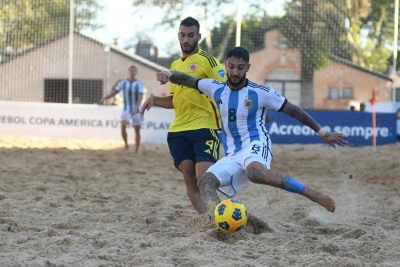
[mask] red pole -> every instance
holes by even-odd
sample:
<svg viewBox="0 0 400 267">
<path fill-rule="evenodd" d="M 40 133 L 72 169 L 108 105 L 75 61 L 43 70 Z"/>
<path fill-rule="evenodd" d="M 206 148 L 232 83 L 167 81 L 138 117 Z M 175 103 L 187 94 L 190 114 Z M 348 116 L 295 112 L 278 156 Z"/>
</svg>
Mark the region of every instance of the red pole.
<svg viewBox="0 0 400 267">
<path fill-rule="evenodd" d="M 373 137 L 373 146 L 376 146 L 376 108 L 375 103 L 376 105 L 375 89 L 373 89 L 372 92 L 372 97 L 371 101 L 372 107 L 372 119 Z"/>
</svg>

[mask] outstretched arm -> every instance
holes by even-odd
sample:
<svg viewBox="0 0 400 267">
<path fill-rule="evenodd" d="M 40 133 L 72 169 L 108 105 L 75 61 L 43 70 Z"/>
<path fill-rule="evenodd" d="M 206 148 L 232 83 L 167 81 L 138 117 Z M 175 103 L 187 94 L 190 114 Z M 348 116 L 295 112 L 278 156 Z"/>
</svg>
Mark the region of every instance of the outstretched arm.
<svg viewBox="0 0 400 267">
<path fill-rule="evenodd" d="M 340 146 L 344 146 L 348 143 L 343 138 L 348 137 L 341 133 L 332 132 L 328 132 L 324 129 L 307 113 L 304 110 L 288 101 L 282 110 L 282 112 L 295 119 L 314 130 L 323 140 L 334 148 L 338 145 Z"/>
<path fill-rule="evenodd" d="M 114 89 L 112 89 L 112 91 L 107 95 L 102 98 L 98 101 L 98 104 L 104 104 L 104 102 L 105 100 L 110 98 L 114 96 L 118 93 L 118 91 Z"/>
<path fill-rule="evenodd" d="M 151 96 L 143 103 L 142 108 L 140 114 L 142 116 L 144 115 L 145 111 L 149 111 L 152 106 L 156 106 L 168 109 L 172 109 L 173 108 L 172 97 L 170 96 L 161 97 Z"/>
<path fill-rule="evenodd" d="M 196 82 L 198 78 L 195 78 L 191 76 L 181 72 L 175 71 L 164 71 L 162 72 L 158 72 L 156 77 L 158 82 L 159 80 L 161 84 L 165 84 L 169 81 L 173 83 L 186 86 L 191 88 L 195 88 L 196 90 Z"/>
</svg>

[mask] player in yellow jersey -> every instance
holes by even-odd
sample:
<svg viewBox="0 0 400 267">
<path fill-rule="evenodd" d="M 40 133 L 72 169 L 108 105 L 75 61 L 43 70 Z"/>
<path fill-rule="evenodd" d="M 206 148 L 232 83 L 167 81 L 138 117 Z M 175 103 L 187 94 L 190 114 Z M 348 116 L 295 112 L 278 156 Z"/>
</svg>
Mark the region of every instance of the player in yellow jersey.
<svg viewBox="0 0 400 267">
<path fill-rule="evenodd" d="M 185 182 L 187 195 L 195 209 L 201 214 L 206 212 L 206 206 L 200 198 L 200 193 L 197 182 L 209 167 L 216 162 L 219 157 L 219 140 L 217 132 L 221 127 L 220 122 L 220 118 L 214 101 L 203 94 L 194 89 L 190 89 L 170 83 L 170 95 L 166 97 L 149 97 L 142 106 L 141 115 L 153 106 L 157 106 L 165 108 L 173 108 L 175 112 L 175 117 L 170 126 L 167 139 L 170 152 L 173 158 L 175 167 L 182 173 Z M 188 17 L 180 22 L 178 37 L 181 47 L 182 57 L 173 62 L 170 69 L 186 73 L 197 78 L 211 78 L 222 81 L 227 80 L 225 68 L 220 61 L 206 52 L 199 48 L 198 43 L 201 38 L 199 21 L 191 17 Z"/>
</svg>

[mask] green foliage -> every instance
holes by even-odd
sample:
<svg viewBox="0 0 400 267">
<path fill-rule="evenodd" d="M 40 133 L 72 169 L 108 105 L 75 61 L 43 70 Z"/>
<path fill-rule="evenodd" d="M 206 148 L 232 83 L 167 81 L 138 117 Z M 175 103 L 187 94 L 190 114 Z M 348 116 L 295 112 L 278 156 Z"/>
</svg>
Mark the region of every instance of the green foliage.
<svg viewBox="0 0 400 267">
<path fill-rule="evenodd" d="M 276 19 L 269 16 L 265 12 L 262 14 L 252 14 L 246 15 L 244 20 L 242 20 L 241 29 L 241 45 L 251 52 L 258 50 L 263 49 L 264 45 L 264 36 L 266 31 L 274 25 Z M 211 33 L 213 46 L 213 53 L 221 60 L 225 59 L 226 52 L 228 50 L 236 45 L 236 20 L 231 16 L 226 16 L 218 26 L 213 29 Z M 199 45 L 204 46 L 204 39 Z"/>
<path fill-rule="evenodd" d="M 14 53 L 30 48 L 62 35 L 67 34 L 69 30 L 70 10 L 70 1 L 62 0 L 38 0 L 34 1 L 26 0 L 2 0 L 0 3 L 0 48 L 6 50 L 12 49 Z M 76 0 L 75 30 L 90 28 L 94 29 L 100 27 L 92 22 L 97 12 L 101 7 L 93 0 Z"/>
</svg>

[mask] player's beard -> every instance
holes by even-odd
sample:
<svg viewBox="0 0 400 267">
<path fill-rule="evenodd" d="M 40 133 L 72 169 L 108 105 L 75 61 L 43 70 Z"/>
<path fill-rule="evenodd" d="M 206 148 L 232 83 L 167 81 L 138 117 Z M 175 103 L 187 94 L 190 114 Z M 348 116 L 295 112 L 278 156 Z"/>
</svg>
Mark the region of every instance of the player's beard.
<svg viewBox="0 0 400 267">
<path fill-rule="evenodd" d="M 228 84 L 234 87 L 238 86 L 243 83 L 246 78 L 246 73 L 239 81 L 235 82 L 234 83 L 228 75 Z"/>
<path fill-rule="evenodd" d="M 183 53 L 188 54 L 192 54 L 198 46 L 198 41 L 196 41 L 190 48 L 185 50 L 182 44 L 179 45 L 181 45 L 181 49 Z"/>
</svg>

